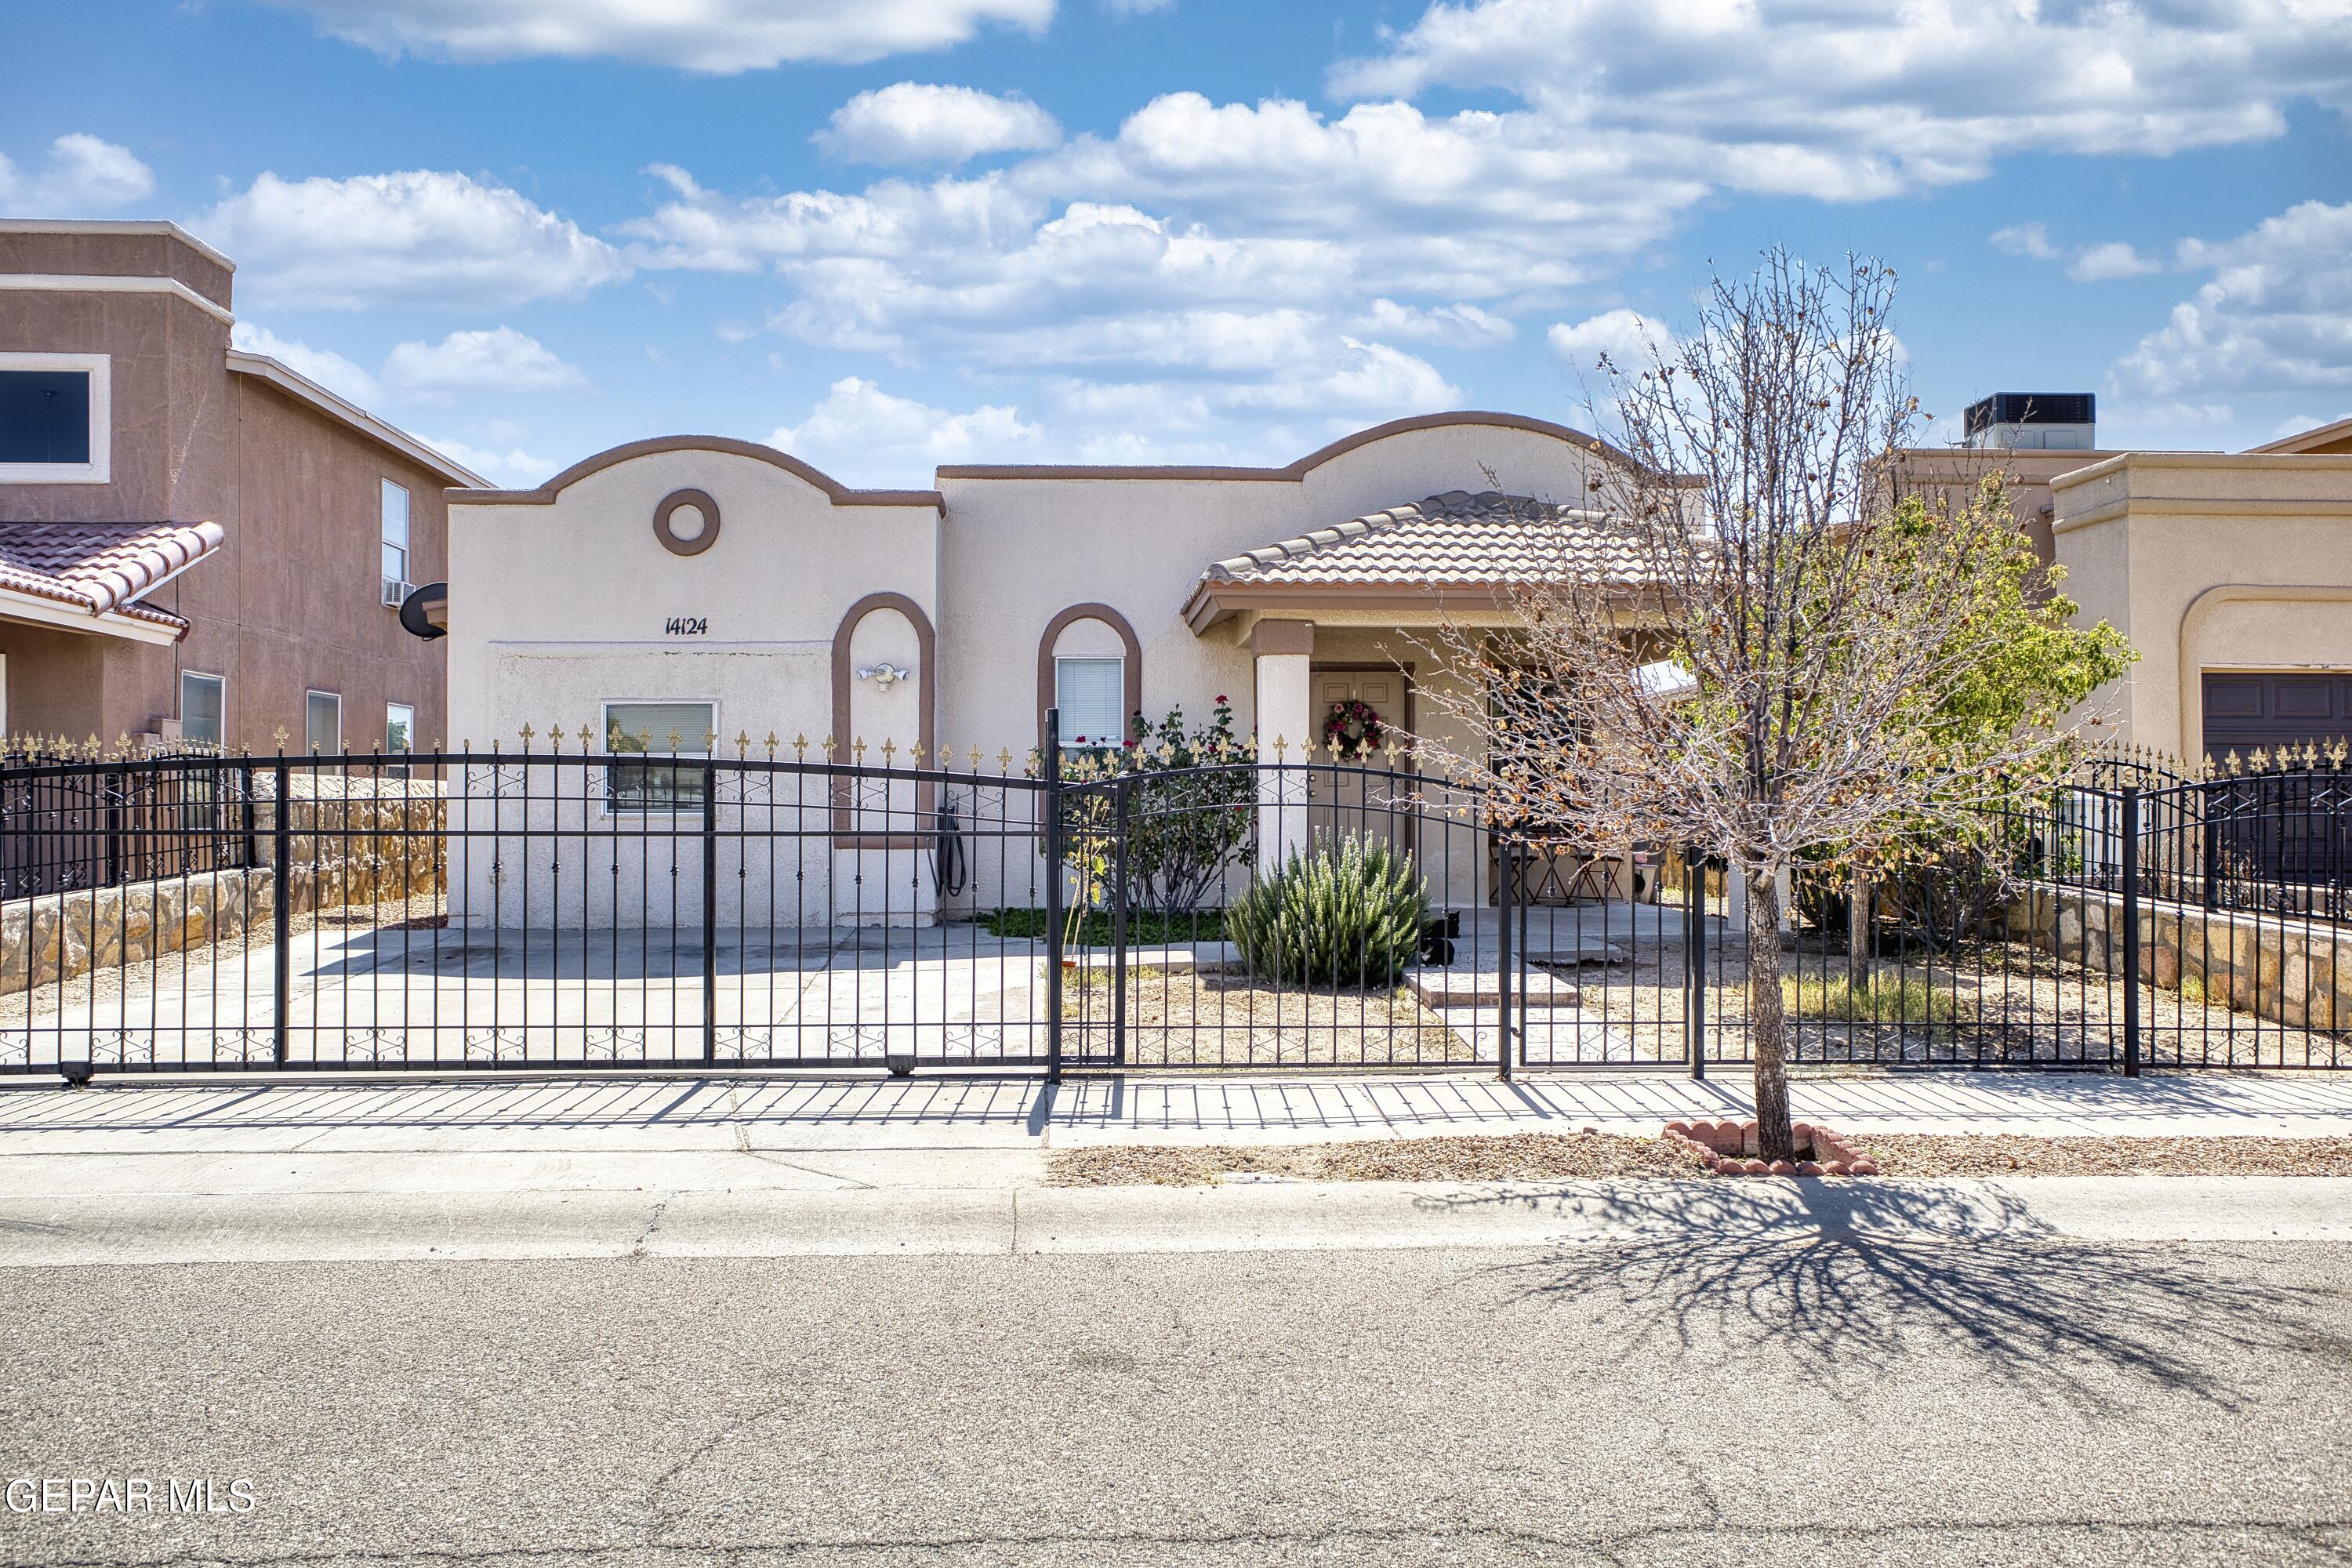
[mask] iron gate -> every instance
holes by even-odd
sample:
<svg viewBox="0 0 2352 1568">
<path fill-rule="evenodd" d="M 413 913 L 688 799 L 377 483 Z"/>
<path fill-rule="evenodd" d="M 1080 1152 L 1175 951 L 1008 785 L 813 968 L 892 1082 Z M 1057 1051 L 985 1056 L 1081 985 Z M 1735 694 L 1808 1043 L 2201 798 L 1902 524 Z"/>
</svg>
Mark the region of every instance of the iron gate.
<svg viewBox="0 0 2352 1568">
<path fill-rule="evenodd" d="M 949 1068 L 976 1070 L 1645 1068 L 1696 1072 L 1751 1058 L 1748 968 L 1759 941 L 1780 945 L 1792 1057 L 1800 1062 L 2006 1067 L 2343 1066 L 2352 1012 L 2352 940 L 2342 941 L 2344 793 L 2333 771 L 2058 790 L 1933 863 L 1856 889 L 1799 873 L 1786 930 L 1758 930 L 1736 881 L 1694 851 L 1571 844 L 1493 827 L 1478 794 L 1420 773 L 1400 752 L 1297 762 L 1239 755 L 1185 769 L 1057 752 L 1031 763 L 940 755 L 878 768 L 795 747 L 788 756 L 560 752 L 45 762 L 0 769 L 0 866 L 39 869 L 0 905 L 0 1071 L 354 1070 Z M 1318 921 L 1272 897 L 1290 863 L 1348 847 L 1402 868 L 1418 902 L 1410 936 L 1293 969 L 1282 953 Z"/>
</svg>

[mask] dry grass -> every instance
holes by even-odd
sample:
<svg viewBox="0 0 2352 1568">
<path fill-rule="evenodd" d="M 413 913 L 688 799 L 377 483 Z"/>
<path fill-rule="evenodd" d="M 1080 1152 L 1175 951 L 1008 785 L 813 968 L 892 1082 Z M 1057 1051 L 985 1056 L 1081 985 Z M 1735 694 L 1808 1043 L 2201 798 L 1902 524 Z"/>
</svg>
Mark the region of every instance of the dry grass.
<svg viewBox="0 0 2352 1568">
<path fill-rule="evenodd" d="M 1245 975 L 1217 971 L 1190 972 L 1147 968 L 1129 973 L 1127 993 L 1127 1050 L 1130 1066 L 1201 1065 L 1228 1061 L 1254 1066 L 1470 1062 L 1476 1058 L 1473 1047 L 1405 990 L 1374 991 L 1275 985 Z M 1071 984 L 1066 1003 L 1072 1016 L 1098 1024 L 1111 1019 L 1113 999 L 1108 976 L 1098 972 Z"/>
<path fill-rule="evenodd" d="M 1531 1181 L 1653 1176 L 1692 1177 L 1705 1174 L 1691 1152 L 1657 1140 L 1585 1131 L 1574 1134 L 1530 1133 L 1392 1139 L 1266 1147 L 1116 1145 L 1057 1151 L 1049 1157 L 1048 1184 L 1060 1186 L 1200 1185 L 1231 1174 L 1259 1174 L 1308 1181 Z"/>
<path fill-rule="evenodd" d="M 1864 1146 L 1887 1176 L 2265 1175 L 2352 1176 L 2352 1138 L 2277 1138 L 2245 1136 L 2132 1137 L 2024 1137 L 2002 1134 L 1982 1135 L 1881 1134 L 1849 1140 Z"/>
</svg>

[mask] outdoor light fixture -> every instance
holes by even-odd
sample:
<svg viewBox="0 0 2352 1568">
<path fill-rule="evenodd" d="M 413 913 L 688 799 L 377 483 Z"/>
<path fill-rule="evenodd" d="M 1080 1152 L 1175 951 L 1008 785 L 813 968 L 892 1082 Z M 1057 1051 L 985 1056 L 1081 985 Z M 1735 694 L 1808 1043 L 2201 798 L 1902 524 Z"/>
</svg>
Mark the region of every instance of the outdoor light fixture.
<svg viewBox="0 0 2352 1568">
<path fill-rule="evenodd" d="M 855 673 L 859 679 L 873 679 L 880 690 L 887 691 L 897 683 L 911 679 L 911 671 L 886 662 L 856 669 Z"/>
</svg>

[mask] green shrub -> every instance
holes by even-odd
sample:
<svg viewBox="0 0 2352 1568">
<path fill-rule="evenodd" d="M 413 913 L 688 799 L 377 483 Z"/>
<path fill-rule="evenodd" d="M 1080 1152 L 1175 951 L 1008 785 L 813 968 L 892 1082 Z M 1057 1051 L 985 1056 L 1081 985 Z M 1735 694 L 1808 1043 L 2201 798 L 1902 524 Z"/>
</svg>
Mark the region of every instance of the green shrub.
<svg viewBox="0 0 2352 1568">
<path fill-rule="evenodd" d="M 1322 837 L 1305 854 L 1296 849 L 1278 872 L 1257 881 L 1226 910 L 1225 931 L 1252 974 L 1285 983 L 1340 984 L 1383 989 L 1392 986 L 1415 958 L 1427 910 L 1425 885 L 1412 859 L 1370 836 Z"/>
</svg>

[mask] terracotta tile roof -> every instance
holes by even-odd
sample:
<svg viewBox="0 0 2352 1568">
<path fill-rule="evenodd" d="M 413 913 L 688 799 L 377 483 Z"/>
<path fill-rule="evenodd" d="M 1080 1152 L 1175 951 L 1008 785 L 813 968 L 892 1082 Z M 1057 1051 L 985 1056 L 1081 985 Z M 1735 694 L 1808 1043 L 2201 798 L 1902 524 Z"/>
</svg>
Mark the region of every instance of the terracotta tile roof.
<svg viewBox="0 0 2352 1568">
<path fill-rule="evenodd" d="M 1633 540 L 1601 513 L 1491 492 L 1454 491 L 1373 513 L 1212 563 L 1202 582 L 1260 584 L 1493 585 L 1554 575 L 1564 563 L 1591 581 L 1633 581 L 1646 574 Z"/>
<path fill-rule="evenodd" d="M 0 587 L 87 609 L 93 616 L 110 612 L 184 630 L 184 618 L 141 601 L 140 595 L 222 546 L 226 535 L 216 523 L 136 522 L 69 523 L 0 521 Z"/>
</svg>

